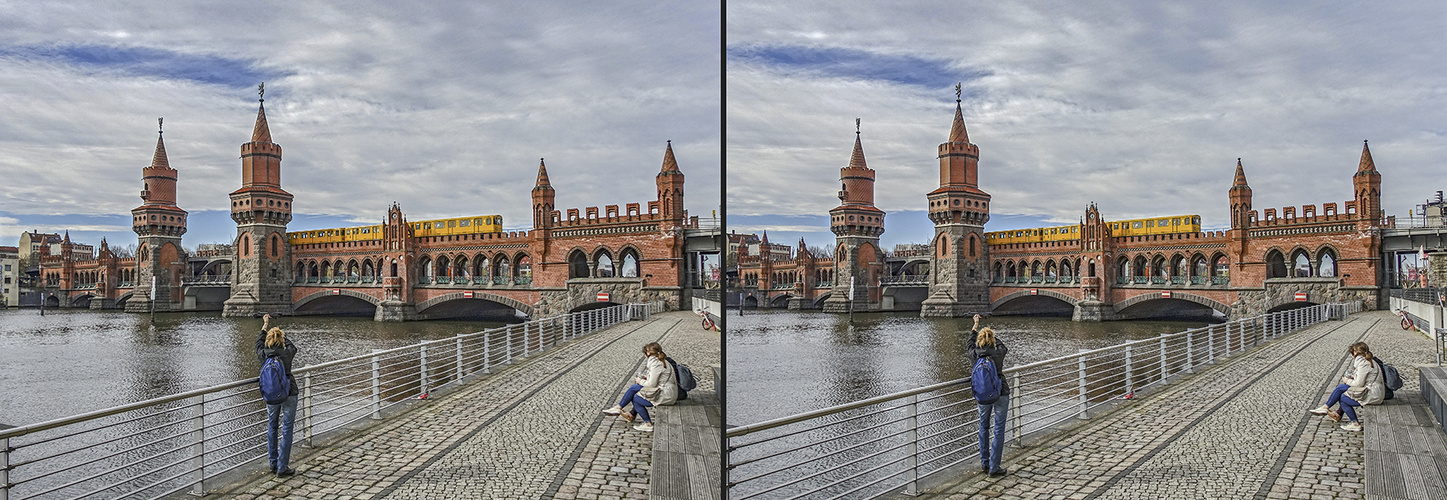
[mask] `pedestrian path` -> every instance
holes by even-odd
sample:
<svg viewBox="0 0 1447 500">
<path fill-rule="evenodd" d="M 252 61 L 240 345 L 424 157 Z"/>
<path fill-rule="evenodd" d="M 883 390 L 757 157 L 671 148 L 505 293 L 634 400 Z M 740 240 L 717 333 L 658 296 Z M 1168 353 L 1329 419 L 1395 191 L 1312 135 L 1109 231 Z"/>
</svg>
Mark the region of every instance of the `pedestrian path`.
<svg viewBox="0 0 1447 500">
<path fill-rule="evenodd" d="M 292 463 L 298 474 L 288 479 L 259 474 L 214 493 L 213 498 L 250 499 L 288 497 L 351 499 L 475 498 L 569 498 L 574 495 L 561 489 L 574 471 L 600 468 L 620 476 L 607 478 L 601 488 L 609 497 L 646 497 L 651 439 L 647 433 L 618 428 L 600 414 L 618 395 L 642 359 L 641 348 L 646 343 L 684 335 L 685 325 L 698 329 L 688 312 L 655 314 L 651 320 L 627 322 L 532 357 L 467 384 L 454 393 L 425 402 L 370 429 L 311 451 L 296 448 L 303 456 Z M 676 350 L 707 357 L 707 347 Z M 711 359 L 716 363 L 719 347 L 715 333 Z"/>
<path fill-rule="evenodd" d="M 1363 433 L 1340 430 L 1338 424 L 1305 412 L 1323 401 L 1344 367 L 1344 350 L 1353 342 L 1363 339 L 1402 370 L 1402 378 L 1415 380 L 1403 390 L 1415 389 L 1416 372 L 1410 365 L 1432 355 L 1432 345 L 1426 338 L 1401 332 L 1390 312 L 1380 311 L 1355 315 L 1347 321 L 1322 323 L 1223 361 L 1145 398 L 1136 401 L 1048 443 L 1007 454 L 1005 465 L 1011 474 L 993 479 L 974 472 L 926 492 L 925 498 L 1068 498 L 1072 499 L 1181 498 L 1366 498 Z M 1370 431 L 1376 408 L 1362 410 L 1364 423 Z"/>
</svg>

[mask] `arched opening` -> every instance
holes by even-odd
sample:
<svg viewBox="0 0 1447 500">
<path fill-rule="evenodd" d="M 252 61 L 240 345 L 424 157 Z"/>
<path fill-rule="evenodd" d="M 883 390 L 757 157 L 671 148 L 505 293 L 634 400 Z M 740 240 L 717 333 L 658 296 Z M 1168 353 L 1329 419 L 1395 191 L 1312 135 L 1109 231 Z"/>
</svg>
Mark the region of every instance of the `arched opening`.
<svg viewBox="0 0 1447 500">
<path fill-rule="evenodd" d="M 1164 256 L 1156 255 L 1151 262 L 1151 270 L 1152 282 L 1157 284 L 1164 283 L 1169 274 L 1169 270 L 1166 264 L 1166 260 Z"/>
<path fill-rule="evenodd" d="M 496 269 L 494 275 L 496 283 L 505 284 L 510 282 L 512 275 L 512 269 L 509 260 L 506 256 L 499 256 L 497 259 Z"/>
<path fill-rule="evenodd" d="M 595 256 L 596 264 L 596 277 L 601 278 L 611 278 L 615 276 L 615 270 L 613 260 L 609 251 L 605 249 L 600 249 Z"/>
<path fill-rule="evenodd" d="M 367 259 L 363 261 L 361 274 L 365 281 L 369 281 L 376 276 L 376 271 L 372 259 Z"/>
<path fill-rule="evenodd" d="M 1173 270 L 1172 274 L 1173 282 L 1182 282 L 1185 277 L 1189 276 L 1190 271 L 1189 262 L 1184 256 L 1177 254 L 1172 257 L 1172 266 Z"/>
<path fill-rule="evenodd" d="M 1015 262 L 1014 261 L 1010 261 L 1006 263 L 1006 277 L 1007 281 L 1013 282 L 1018 278 L 1018 274 Z"/>
<path fill-rule="evenodd" d="M 590 277 L 589 268 L 586 256 L 581 250 L 575 250 L 568 256 L 569 268 L 569 278 L 585 278 Z"/>
<path fill-rule="evenodd" d="M 452 275 L 460 278 L 466 282 L 470 282 L 472 275 L 470 268 L 468 265 L 468 258 L 464 255 L 460 255 L 454 258 Z"/>
<path fill-rule="evenodd" d="M 298 283 L 304 282 L 306 278 L 306 262 L 297 262 L 295 273 L 294 276 L 294 280 Z"/>
<path fill-rule="evenodd" d="M 418 270 L 420 273 L 424 283 L 434 277 L 434 272 L 430 256 L 423 255 L 418 262 Z"/>
<path fill-rule="evenodd" d="M 361 274 L 361 265 L 355 260 L 350 260 L 347 265 L 347 271 L 346 276 L 349 281 L 355 281 L 359 279 Z"/>
<path fill-rule="evenodd" d="M 1149 271 L 1146 259 L 1144 255 L 1137 255 L 1132 264 L 1132 277 L 1144 278 L 1149 276 Z"/>
<path fill-rule="evenodd" d="M 969 238 L 969 256 L 973 258 L 976 256 L 977 250 L 977 241 L 975 235 L 972 233 Z"/>
<path fill-rule="evenodd" d="M 1096 263 L 1093 259 L 1088 262 L 1088 271 L 1086 276 L 1091 277 L 1095 277 L 1097 272 L 1096 269 Z"/>
<path fill-rule="evenodd" d="M 1224 284 L 1229 283 L 1229 278 L 1230 272 L 1229 263 L 1226 256 L 1222 254 L 1217 254 L 1213 260 L 1212 280 L 1212 284 Z"/>
<path fill-rule="evenodd" d="M 941 234 L 937 240 L 937 247 L 938 257 L 945 258 L 949 256 L 948 251 L 948 234 Z"/>
<path fill-rule="evenodd" d="M 390 270 L 389 276 L 393 277 L 397 277 L 399 272 L 398 267 L 398 263 L 395 259 L 391 261 Z"/>
<path fill-rule="evenodd" d="M 636 251 L 632 249 L 628 249 L 623 251 L 620 272 L 620 276 L 626 278 L 636 278 L 640 276 L 639 260 Z"/>
<path fill-rule="evenodd" d="M 273 259 L 279 257 L 280 253 L 279 249 L 280 245 L 280 237 L 274 233 L 270 239 L 270 255 Z"/>
<path fill-rule="evenodd" d="M 1278 250 L 1273 249 L 1266 255 L 1267 271 L 1267 278 L 1279 278 L 1288 276 L 1288 268 L 1283 254 Z"/>
<path fill-rule="evenodd" d="M 435 273 L 439 280 L 451 277 L 450 259 L 446 254 L 438 256 L 435 262 Z"/>
<path fill-rule="evenodd" d="M 334 275 L 332 270 L 331 263 L 327 261 L 323 261 L 321 265 L 321 276 L 329 279 Z"/>
<path fill-rule="evenodd" d="M 239 244 L 241 255 L 241 257 L 249 257 L 249 253 L 251 244 L 250 239 L 248 233 L 243 233 Z"/>
<path fill-rule="evenodd" d="M 517 281 L 521 284 L 531 284 L 532 272 L 530 255 L 522 254 L 516 257 L 516 274 Z"/>
<path fill-rule="evenodd" d="M 1062 277 L 1064 281 L 1069 281 L 1073 277 L 1074 273 L 1072 266 L 1069 260 L 1062 260 L 1060 264 L 1059 271 L 1060 276 Z"/>
<path fill-rule="evenodd" d="M 1323 277 L 1334 277 L 1338 276 L 1336 258 L 1333 251 L 1329 248 L 1325 248 L 1320 251 L 1318 270 L 1318 276 Z"/>
<path fill-rule="evenodd" d="M 1210 269 L 1207 261 L 1204 256 L 1198 254 L 1193 257 L 1192 272 L 1192 284 L 1204 284 L 1206 279 L 1210 277 Z"/>
<path fill-rule="evenodd" d="M 491 277 L 491 273 L 490 260 L 486 257 L 479 254 L 474 260 L 474 273 L 475 279 L 484 282 L 490 281 Z"/>
<path fill-rule="evenodd" d="M 1300 278 L 1312 277 L 1312 265 L 1310 257 L 1305 250 L 1298 250 L 1293 253 L 1292 262 L 1292 276 Z"/>
<path fill-rule="evenodd" d="M 1001 263 L 997 261 L 994 263 L 992 275 L 994 282 L 1002 282 L 1004 278 L 1004 272 L 1003 267 Z"/>
<path fill-rule="evenodd" d="M 1119 258 L 1117 265 L 1117 277 L 1119 283 L 1128 283 L 1133 275 L 1132 264 L 1128 257 L 1123 256 Z"/>
</svg>

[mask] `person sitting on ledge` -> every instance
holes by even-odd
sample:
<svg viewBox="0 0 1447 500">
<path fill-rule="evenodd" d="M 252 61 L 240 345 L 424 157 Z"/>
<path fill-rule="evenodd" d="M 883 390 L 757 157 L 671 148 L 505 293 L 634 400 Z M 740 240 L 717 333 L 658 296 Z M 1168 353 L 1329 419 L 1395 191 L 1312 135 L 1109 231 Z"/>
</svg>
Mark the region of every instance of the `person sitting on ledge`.
<svg viewBox="0 0 1447 500">
<path fill-rule="evenodd" d="M 659 343 L 654 342 L 643 346 L 643 352 L 647 358 L 644 369 L 635 375 L 635 384 L 631 385 L 617 405 L 602 411 L 608 415 L 617 415 L 630 423 L 638 416 L 642 416 L 642 422 L 634 426 L 635 430 L 652 432 L 654 427 L 647 409 L 654 406 L 672 404 L 677 401 L 678 384 L 667 358 Z M 624 414 L 624 408 L 630 404 L 634 407 Z"/>
<path fill-rule="evenodd" d="M 1331 408 L 1340 403 L 1341 411 L 1349 418 L 1349 423 L 1341 425 L 1342 429 L 1350 431 L 1362 431 L 1363 427 L 1354 409 L 1363 405 L 1378 404 L 1384 400 L 1385 390 L 1380 364 L 1376 362 L 1366 343 L 1357 342 L 1348 347 L 1347 353 L 1352 356 L 1352 363 L 1342 378 L 1342 382 L 1333 391 L 1326 403 L 1309 411 L 1314 414 L 1325 415 L 1335 421 L 1341 420 L 1341 414 Z"/>
</svg>

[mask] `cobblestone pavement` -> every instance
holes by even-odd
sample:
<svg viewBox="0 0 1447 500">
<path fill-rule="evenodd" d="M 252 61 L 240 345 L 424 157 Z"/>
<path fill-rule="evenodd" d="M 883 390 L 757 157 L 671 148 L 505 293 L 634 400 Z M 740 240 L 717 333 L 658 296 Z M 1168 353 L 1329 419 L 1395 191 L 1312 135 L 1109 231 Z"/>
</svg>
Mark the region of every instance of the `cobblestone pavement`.
<svg viewBox="0 0 1447 500">
<path fill-rule="evenodd" d="M 612 404 L 605 401 L 595 407 L 598 425 L 565 478 L 553 494 L 553 498 L 647 498 L 652 447 L 652 434 L 635 431 L 622 418 L 603 416 L 600 411 Z M 714 377 L 710 367 L 720 365 L 721 335 L 717 332 L 702 330 L 697 320 L 688 318 L 672 328 L 660 343 L 669 357 L 689 366 L 697 380 L 698 387 L 693 392 L 714 392 Z M 617 403 L 627 386 L 627 381 L 621 382 L 611 403 Z M 626 373 L 631 374 L 640 365 L 636 365 Z"/>
<path fill-rule="evenodd" d="M 541 498 L 575 460 L 580 442 L 593 439 L 592 429 L 610 399 L 618 399 L 619 386 L 641 362 L 641 345 L 658 340 L 677 325 L 692 324 L 689 312 L 656 314 L 649 322 L 627 322 L 521 361 L 449 394 L 389 419 L 357 435 L 341 439 L 292 463 L 298 474 L 284 480 L 265 475 L 252 476 L 252 482 L 216 492 L 213 498 L 249 499 L 295 497 L 334 499 L 394 498 Z M 647 438 L 629 436 L 638 446 L 647 446 Z M 646 469 L 641 469 L 643 494 L 647 487 Z M 626 488 L 615 484 L 616 490 L 621 497 Z M 644 465 L 650 454 L 641 454 Z"/>
<path fill-rule="evenodd" d="M 993 479 L 973 472 L 925 494 L 933 498 L 971 498 L 975 497 L 1076 499 L 1169 498 L 1364 498 L 1362 433 L 1345 431 L 1329 420 L 1305 412 L 1323 401 L 1344 367 L 1344 348 L 1363 337 L 1383 359 L 1401 368 L 1403 380 L 1412 379 L 1403 390 L 1415 390 L 1415 372 L 1410 363 L 1434 360 L 1431 343 L 1424 337 L 1401 332 L 1390 312 L 1379 311 L 1355 315 L 1349 321 L 1323 323 L 1232 357 L 1116 411 L 1047 444 L 1007 454 L 1008 477 Z M 1360 412 L 1367 427 L 1371 425 L 1371 407 Z"/>
</svg>

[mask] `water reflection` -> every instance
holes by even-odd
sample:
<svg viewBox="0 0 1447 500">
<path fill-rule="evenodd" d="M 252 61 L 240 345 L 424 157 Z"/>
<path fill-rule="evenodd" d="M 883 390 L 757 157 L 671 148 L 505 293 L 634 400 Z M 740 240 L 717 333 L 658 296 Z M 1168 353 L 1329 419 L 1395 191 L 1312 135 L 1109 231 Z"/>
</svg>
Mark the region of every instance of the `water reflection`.
<svg viewBox="0 0 1447 500">
<path fill-rule="evenodd" d="M 43 317 L 34 309 L 0 310 L 0 424 L 24 425 L 240 379 L 255 377 L 258 369 L 253 347 L 262 320 L 247 318 L 222 318 L 216 313 L 173 313 L 156 315 L 154 325 L 148 316 L 113 311 L 47 310 Z M 502 325 L 494 322 L 450 321 L 379 323 L 366 318 L 285 317 L 276 322 L 299 347 L 297 367 L 469 332 Z"/>
</svg>

